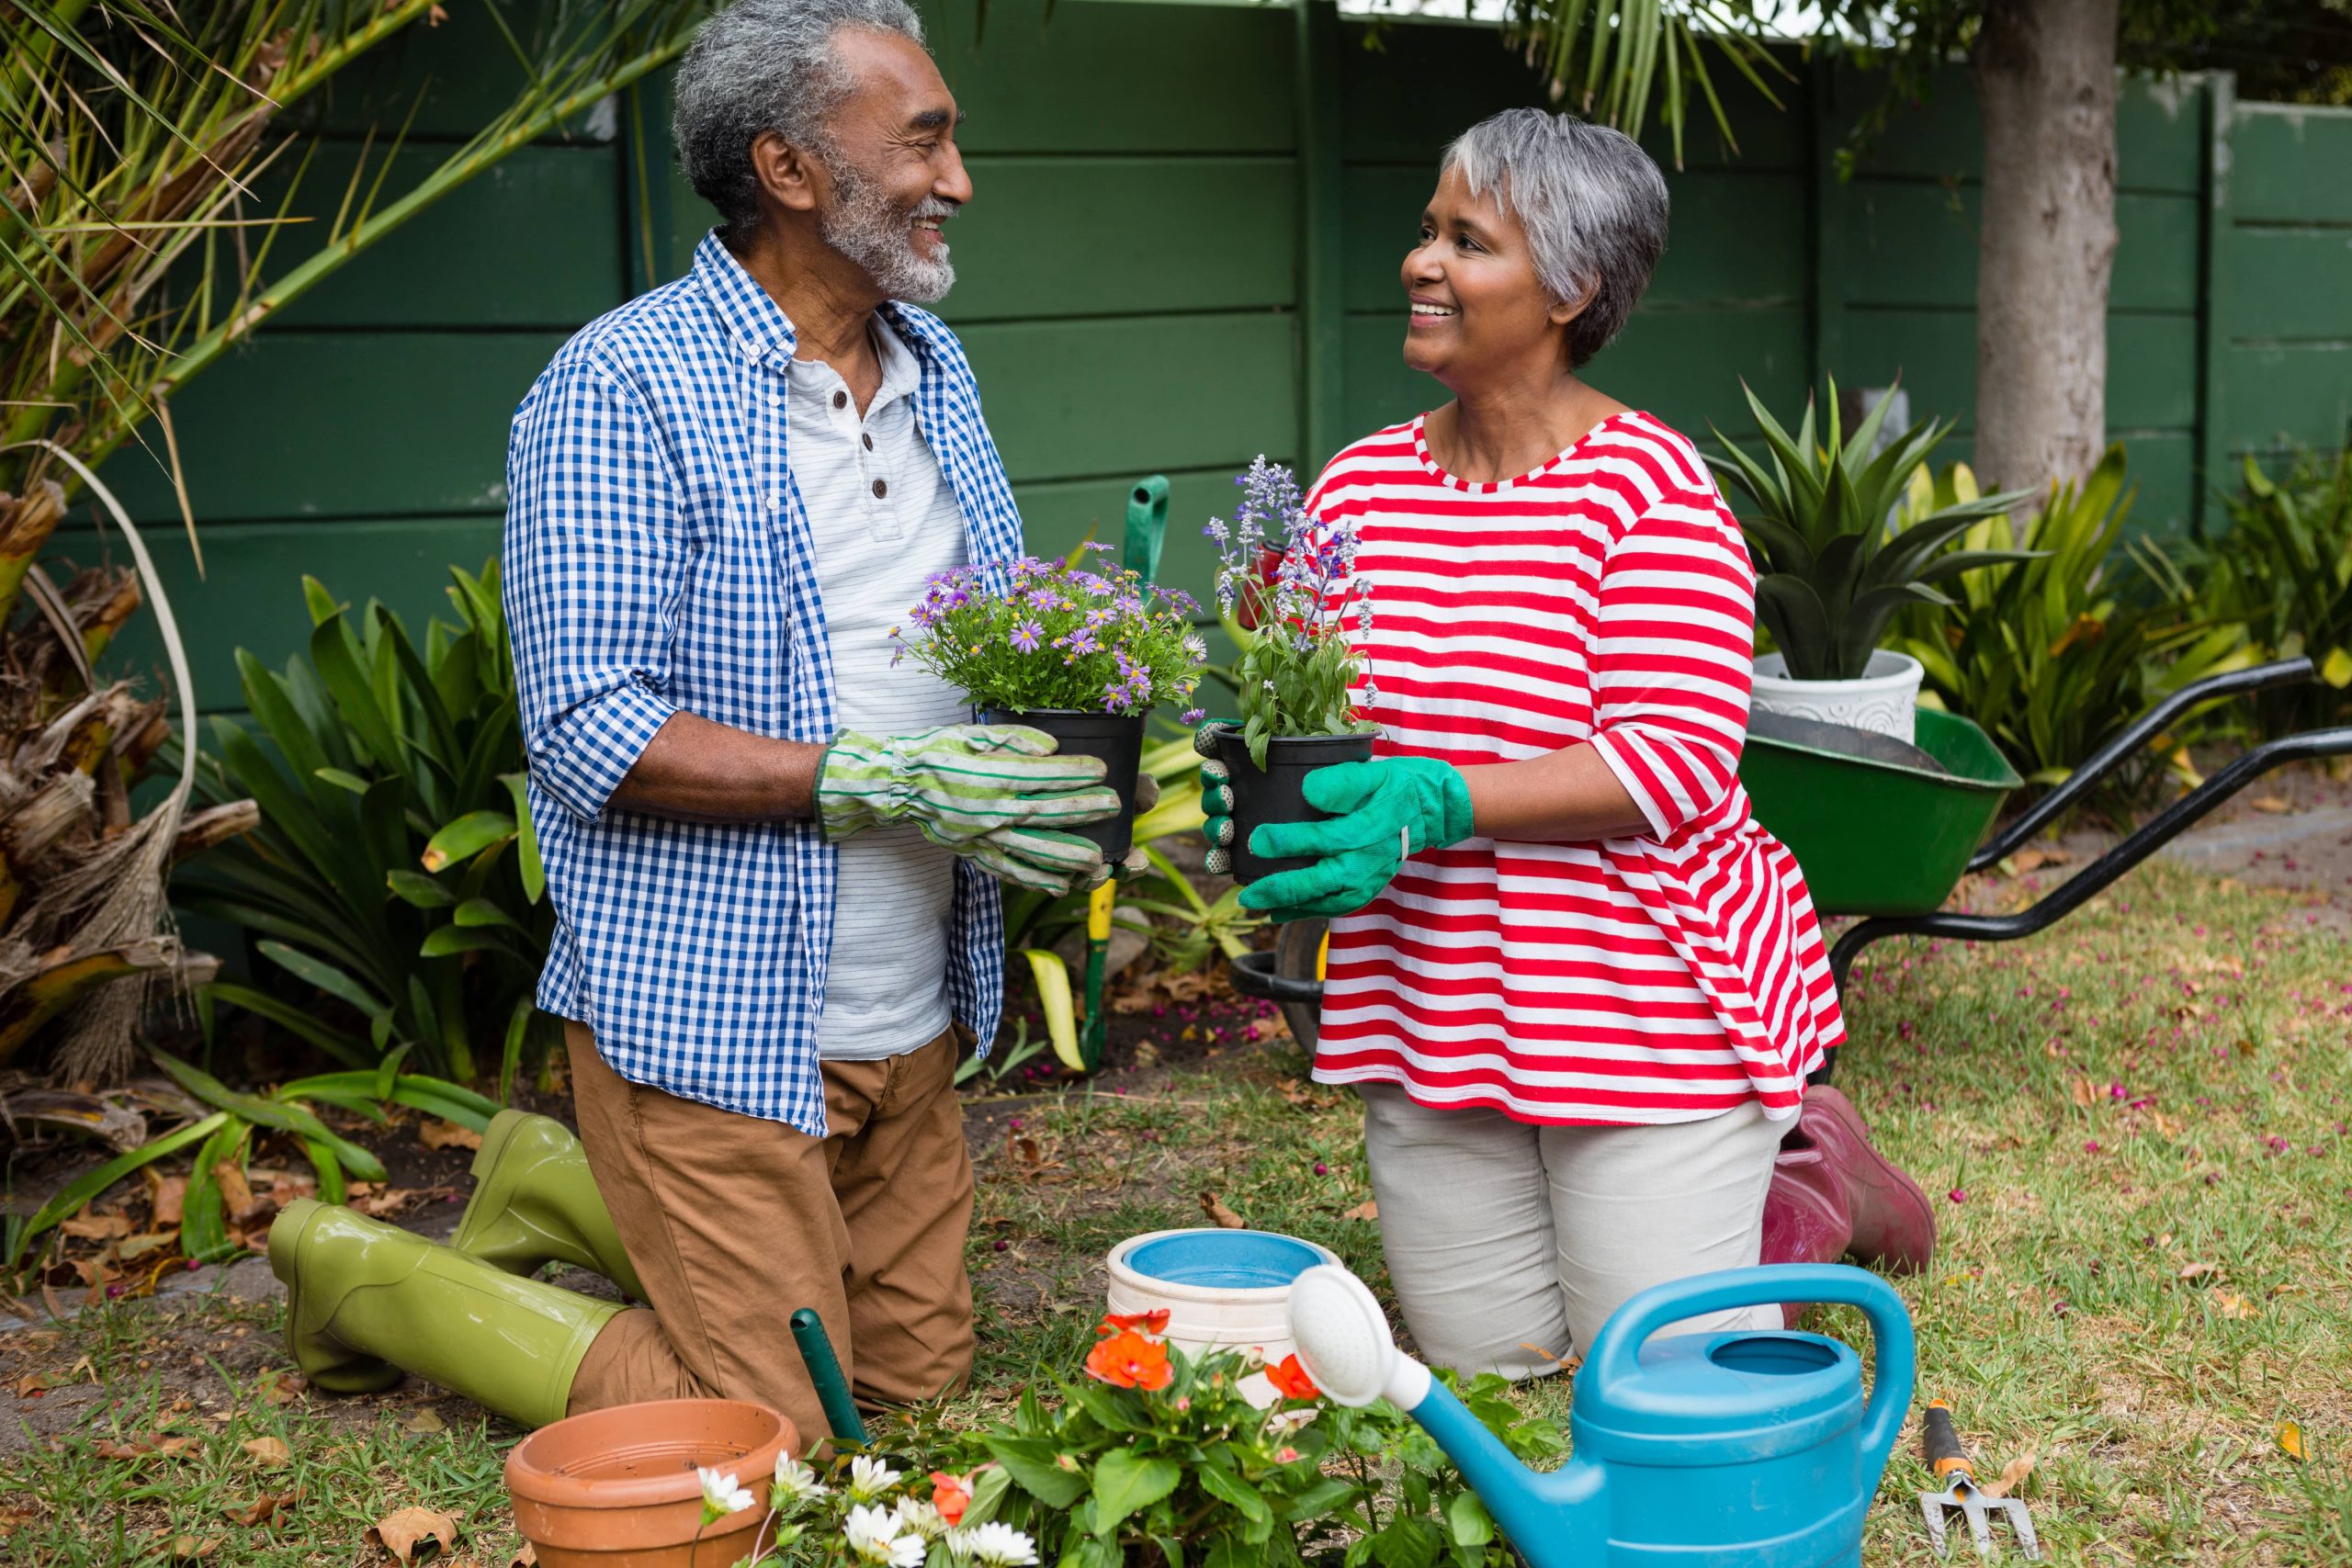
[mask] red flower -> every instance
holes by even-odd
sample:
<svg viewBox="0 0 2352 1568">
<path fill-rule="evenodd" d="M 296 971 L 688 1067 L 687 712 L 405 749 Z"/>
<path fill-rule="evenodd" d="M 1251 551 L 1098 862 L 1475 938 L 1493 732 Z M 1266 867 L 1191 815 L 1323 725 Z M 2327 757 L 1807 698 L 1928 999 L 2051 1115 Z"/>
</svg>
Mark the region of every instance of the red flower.
<svg viewBox="0 0 2352 1568">
<path fill-rule="evenodd" d="M 1306 1400 L 1319 1398 L 1321 1393 L 1295 1353 L 1284 1358 L 1280 1363 L 1267 1366 L 1266 1375 L 1275 1389 L 1286 1398 Z"/>
<path fill-rule="evenodd" d="M 1171 1315 L 1170 1309 L 1160 1309 L 1143 1313 L 1127 1314 L 1108 1314 L 1096 1329 L 1099 1337 L 1108 1337 L 1120 1332 L 1137 1330 L 1149 1335 L 1164 1335 Z"/>
<path fill-rule="evenodd" d="M 1169 1386 L 1174 1376 L 1165 1344 L 1128 1329 L 1124 1329 L 1099 1341 L 1086 1357 L 1085 1369 L 1091 1377 L 1114 1386 L 1156 1391 Z"/>
<path fill-rule="evenodd" d="M 954 1528 L 959 1524 L 973 1500 L 972 1478 L 934 1472 L 930 1476 L 934 1487 L 932 1502 L 935 1509 L 949 1527 Z"/>
</svg>

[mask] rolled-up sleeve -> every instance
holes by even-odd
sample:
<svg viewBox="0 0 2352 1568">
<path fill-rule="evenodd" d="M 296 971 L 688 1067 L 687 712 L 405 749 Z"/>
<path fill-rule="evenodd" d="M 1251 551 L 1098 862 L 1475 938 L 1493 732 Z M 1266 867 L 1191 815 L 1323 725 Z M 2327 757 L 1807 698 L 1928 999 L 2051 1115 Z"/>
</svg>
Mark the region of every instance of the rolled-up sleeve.
<svg viewBox="0 0 2352 1568">
<path fill-rule="evenodd" d="M 524 401 L 513 423 L 508 459 L 509 504 L 503 553 L 503 597 L 513 641 L 521 727 L 530 774 L 560 804 L 585 821 L 600 818 L 611 795 L 676 706 L 665 695 L 685 557 L 679 536 L 680 497 L 650 411 L 615 372 L 583 356 L 565 355 L 549 367 Z"/>
<path fill-rule="evenodd" d="M 1600 577 L 1593 664 L 1594 749 L 1639 807 L 1655 839 L 1664 840 L 1720 807 L 1734 787 L 1747 725 L 1752 671 L 1755 576 L 1735 523 L 1710 496 L 1671 495 L 1653 505 L 1609 550 Z"/>
</svg>

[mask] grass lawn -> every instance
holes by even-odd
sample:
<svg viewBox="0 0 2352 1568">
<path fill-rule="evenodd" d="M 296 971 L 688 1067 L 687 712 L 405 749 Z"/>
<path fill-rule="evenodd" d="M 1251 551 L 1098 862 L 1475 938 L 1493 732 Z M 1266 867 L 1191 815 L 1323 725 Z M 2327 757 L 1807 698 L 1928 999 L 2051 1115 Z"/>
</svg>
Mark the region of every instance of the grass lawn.
<svg viewBox="0 0 2352 1568">
<path fill-rule="evenodd" d="M 1938 1196 L 1945 1231 L 1935 1270 L 1901 1283 L 1920 1335 L 1921 1397 L 1946 1396 L 1987 1474 L 2030 1452 L 2036 1460 L 2021 1487 L 2055 1562 L 2316 1563 L 2352 1561 L 2352 1344 L 2346 1317 L 2352 1070 L 2352 941 L 2286 894 L 2214 882 L 2159 863 L 2041 939 L 2002 948 L 1887 943 L 1856 974 L 1841 1080 L 1892 1155 Z M 498 1467 L 514 1433 L 428 1393 L 354 1404 L 282 1393 L 264 1376 L 276 1307 L 182 1300 L 108 1308 L 40 1340 L 0 1340 L 8 1384 L 43 1376 L 103 1385 L 107 1402 L 62 1438 L 28 1438 L 0 1457 L 0 1554 L 43 1564 L 168 1562 L 175 1547 L 210 1562 L 263 1565 L 382 1562 L 363 1533 L 384 1512 L 418 1505 L 458 1516 L 462 1562 L 500 1568 L 513 1545 Z M 983 1355 L 967 1412 L 976 1418 L 1042 1371 L 1073 1372 L 1100 1308 L 1101 1258 L 1136 1231 L 1196 1223 L 1209 1191 L 1251 1224 L 1323 1241 L 1382 1290 L 1376 1224 L 1351 1214 L 1368 1196 L 1352 1096 L 1307 1083 L 1303 1055 L 1289 1043 L 1235 1048 L 1196 1068 L 1157 1070 L 1110 1088 L 989 1108 L 973 1254 Z M 1867 1534 L 1870 1563 L 1928 1564 L 1913 1427 L 1886 1474 Z M 193 1400 L 158 1377 L 168 1357 L 209 1359 L 212 1394 Z M 1522 1402 L 1566 1420 L 1566 1384 L 1525 1387 Z M 1984 907 L 2020 895 L 1997 880 L 1973 890 Z M 239 1522 L 260 1501 L 290 1494 L 264 1521 Z M 1815 1326 L 1853 1333 L 1858 1320 L 1838 1313 Z"/>
</svg>

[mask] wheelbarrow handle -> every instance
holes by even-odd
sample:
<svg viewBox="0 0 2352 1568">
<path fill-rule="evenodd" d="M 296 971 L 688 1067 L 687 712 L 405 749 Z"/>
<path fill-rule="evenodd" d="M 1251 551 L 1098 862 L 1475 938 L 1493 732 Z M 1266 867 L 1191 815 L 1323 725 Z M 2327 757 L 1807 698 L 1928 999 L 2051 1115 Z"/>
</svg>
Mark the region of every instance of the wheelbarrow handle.
<svg viewBox="0 0 2352 1568">
<path fill-rule="evenodd" d="M 2027 842 L 2188 710 L 2213 701 L 2256 691 L 2302 683 L 2313 678 L 2314 669 L 2310 659 L 2298 657 L 2212 675 L 2185 686 L 2147 711 L 2106 743 L 2006 829 L 1983 843 L 1967 864 L 1972 873 L 1999 863 Z"/>
<path fill-rule="evenodd" d="M 1243 953 L 1230 961 L 1230 976 L 1236 992 L 1250 998 L 1289 1004 L 1320 1005 L 1325 991 L 1321 980 L 1283 976 L 1275 972 L 1276 953 L 1266 949 Z"/>
</svg>

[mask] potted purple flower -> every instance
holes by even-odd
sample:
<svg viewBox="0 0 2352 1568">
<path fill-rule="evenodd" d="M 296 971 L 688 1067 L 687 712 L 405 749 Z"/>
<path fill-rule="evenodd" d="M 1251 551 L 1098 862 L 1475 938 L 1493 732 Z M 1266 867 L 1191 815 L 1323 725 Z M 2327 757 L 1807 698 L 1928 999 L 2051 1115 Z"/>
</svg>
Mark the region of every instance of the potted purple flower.
<svg viewBox="0 0 2352 1568">
<path fill-rule="evenodd" d="M 1318 522 L 1306 512 L 1293 472 L 1261 457 L 1236 480 L 1244 496 L 1231 524 L 1213 517 L 1204 531 L 1220 548 L 1216 592 L 1238 648 L 1233 676 L 1240 721 L 1208 726 L 1195 739 L 1207 761 L 1203 774 L 1229 794 L 1232 815 L 1210 817 L 1211 865 L 1246 882 L 1310 863 L 1295 858 L 1267 859 L 1249 850 L 1250 834 L 1260 823 L 1311 820 L 1326 815 L 1306 805 L 1302 789 L 1307 774 L 1329 764 L 1369 759 L 1375 728 L 1359 710 L 1376 697 L 1363 663 L 1351 635 L 1369 632 L 1373 607 L 1354 571 L 1357 539 L 1351 524 Z"/>
<path fill-rule="evenodd" d="M 989 723 L 1022 724 L 1053 735 L 1062 753 L 1101 757 L 1124 808 L 1116 818 L 1072 829 L 1102 847 L 1106 862 L 1117 863 L 1129 851 L 1146 717 L 1155 705 L 1190 703 L 1207 649 L 1191 621 L 1200 606 L 1188 595 L 1154 585 L 1131 570 L 1095 570 L 1087 563 L 1102 547 L 1089 543 L 1064 562 L 1023 558 L 993 586 L 980 568 L 960 567 L 928 579 L 924 599 L 908 613 L 917 635 L 900 637 L 901 649 L 969 695 Z"/>
</svg>

